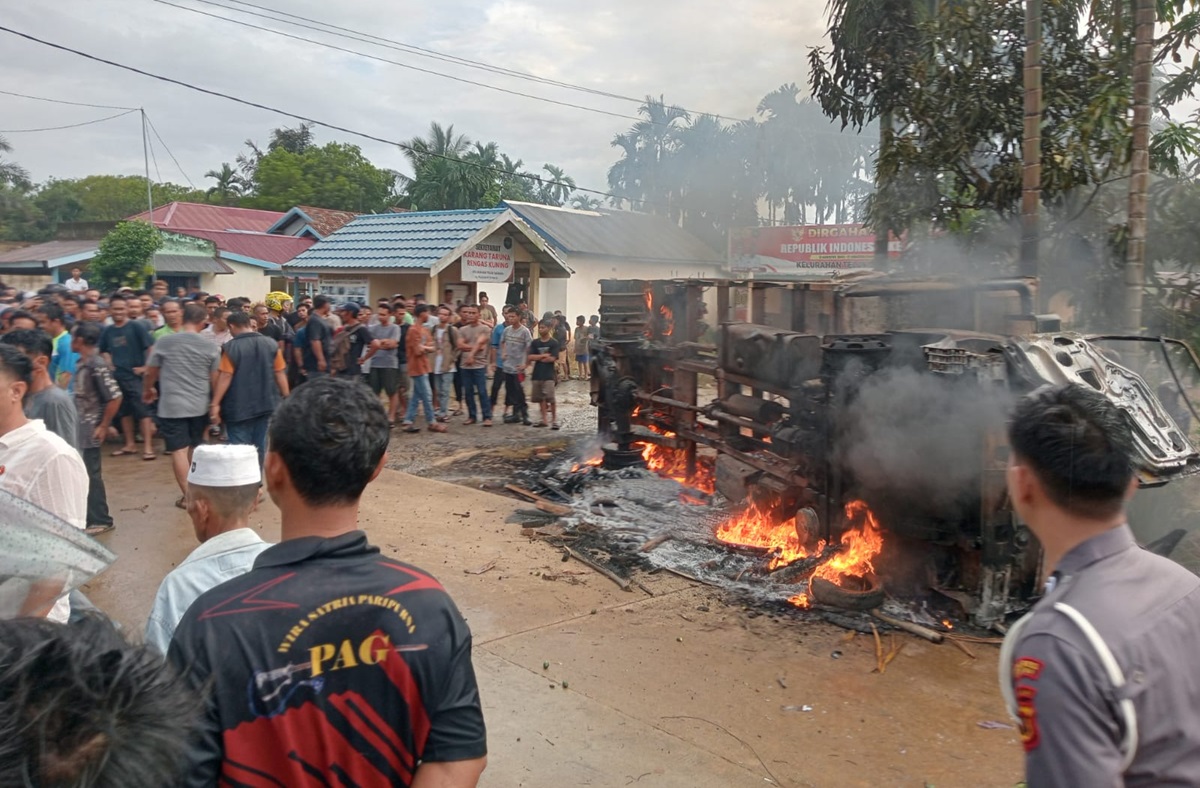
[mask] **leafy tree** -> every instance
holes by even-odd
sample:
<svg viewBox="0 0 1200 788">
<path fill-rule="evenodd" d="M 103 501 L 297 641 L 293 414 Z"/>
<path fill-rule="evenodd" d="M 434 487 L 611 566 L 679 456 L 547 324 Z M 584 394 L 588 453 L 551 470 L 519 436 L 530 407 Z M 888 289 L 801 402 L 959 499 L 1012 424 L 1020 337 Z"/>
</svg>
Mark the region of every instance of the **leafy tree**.
<svg viewBox="0 0 1200 788">
<path fill-rule="evenodd" d="M 312 131 L 312 124 L 302 123 L 294 129 L 285 127 L 273 129 L 267 151 L 274 151 L 278 149 L 282 149 L 295 154 L 303 154 L 313 146 L 314 138 Z"/>
<path fill-rule="evenodd" d="M 576 194 L 571 200 L 571 207 L 577 210 L 584 210 L 595 211 L 600 210 L 603 206 L 603 201 L 599 198 L 584 194 Z"/>
<path fill-rule="evenodd" d="M 544 204 L 558 206 L 564 205 L 576 187 L 574 179 L 567 175 L 562 168 L 549 164 L 544 164 L 543 171 L 548 175 L 547 179 L 539 179 L 538 198 Z"/>
<path fill-rule="evenodd" d="M 163 246 L 163 239 L 157 229 L 149 223 L 140 221 L 129 221 L 120 223 L 101 240 L 98 253 L 89 266 L 89 277 L 105 289 L 124 286 L 139 287 L 154 273 L 152 262 L 154 252 Z"/>
<path fill-rule="evenodd" d="M 14 162 L 4 160 L 0 157 L 0 185 L 11 186 L 22 189 L 28 189 L 30 185 L 29 172 Z M 10 153 L 12 148 L 5 138 L 0 137 L 0 153 Z"/>
<path fill-rule="evenodd" d="M 206 195 L 210 200 L 214 200 L 220 205 L 235 205 L 242 193 L 245 185 L 241 175 L 228 163 L 223 163 L 220 170 L 210 170 L 205 173 L 205 177 L 215 179 L 217 184 L 207 190 Z"/>
<path fill-rule="evenodd" d="M 295 153 L 280 145 L 263 155 L 255 170 L 256 194 L 241 201 L 242 205 L 269 210 L 285 211 L 299 204 L 350 211 L 369 212 L 382 211 L 391 204 L 395 174 L 371 165 L 357 146 L 340 143 L 329 143 L 320 147 L 310 147 L 300 153 Z"/>
</svg>

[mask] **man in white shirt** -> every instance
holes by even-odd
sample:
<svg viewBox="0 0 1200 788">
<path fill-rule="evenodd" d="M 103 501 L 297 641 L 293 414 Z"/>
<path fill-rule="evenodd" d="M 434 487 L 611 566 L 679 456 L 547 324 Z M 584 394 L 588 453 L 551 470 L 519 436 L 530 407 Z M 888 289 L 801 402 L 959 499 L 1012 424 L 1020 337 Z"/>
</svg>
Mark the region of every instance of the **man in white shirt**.
<svg viewBox="0 0 1200 788">
<path fill-rule="evenodd" d="M 64 283 L 67 290 L 73 293 L 85 293 L 89 288 L 87 280 L 81 278 L 81 269 L 76 267 L 71 270 L 71 278 Z"/>
<path fill-rule="evenodd" d="M 203 593 L 250 570 L 256 557 L 269 546 L 248 525 L 248 518 L 256 506 L 261 480 L 258 455 L 255 446 L 211 444 L 198 446 L 194 452 L 188 478 L 187 509 L 200 545 L 164 579 L 158 590 L 146 627 L 145 642 L 165 654 L 175 629 L 190 605 Z"/>
<path fill-rule="evenodd" d="M 48 431 L 43 421 L 27 419 L 22 407 L 32 384 L 33 364 L 18 347 L 0 344 L 0 488 L 49 512 L 81 530 L 85 527 L 88 486 L 87 473 L 80 455 L 60 437 Z M 54 622 L 67 623 L 70 613 L 70 604 L 64 595 L 55 604 L 47 617 Z"/>
</svg>

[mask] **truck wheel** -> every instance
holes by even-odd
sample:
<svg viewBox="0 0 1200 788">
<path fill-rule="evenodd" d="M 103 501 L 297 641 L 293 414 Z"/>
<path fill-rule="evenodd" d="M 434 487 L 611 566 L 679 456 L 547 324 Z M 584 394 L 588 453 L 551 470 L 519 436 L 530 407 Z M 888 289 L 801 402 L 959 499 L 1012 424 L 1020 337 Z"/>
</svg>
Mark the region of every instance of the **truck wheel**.
<svg viewBox="0 0 1200 788">
<path fill-rule="evenodd" d="M 809 593 L 813 600 L 832 607 L 858 611 L 867 611 L 878 607 L 884 602 L 884 590 L 877 576 L 873 574 L 864 577 L 865 588 L 861 590 L 846 589 L 823 578 L 815 577 L 809 582 Z"/>
</svg>

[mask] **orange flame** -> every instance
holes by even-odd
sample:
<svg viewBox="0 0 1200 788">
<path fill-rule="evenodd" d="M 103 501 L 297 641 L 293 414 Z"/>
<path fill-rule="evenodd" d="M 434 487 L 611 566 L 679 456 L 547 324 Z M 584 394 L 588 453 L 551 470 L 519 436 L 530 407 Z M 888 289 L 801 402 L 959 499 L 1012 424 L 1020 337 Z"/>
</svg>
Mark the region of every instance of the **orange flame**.
<svg viewBox="0 0 1200 788">
<path fill-rule="evenodd" d="M 786 565 L 810 555 L 795 527 L 794 520 L 782 520 L 772 511 L 751 504 L 748 508 L 721 524 L 716 531 L 716 539 L 731 545 L 764 549 L 773 554 L 768 566 L 769 570 Z"/>
<path fill-rule="evenodd" d="M 873 561 L 881 552 L 883 544 L 882 534 L 876 518 L 864 501 L 857 500 L 846 503 L 845 510 L 846 517 L 854 526 L 845 532 L 841 539 L 842 551 L 817 567 L 812 577 L 820 577 L 839 585 L 844 577 L 864 577 L 875 572 Z"/>
<path fill-rule="evenodd" d="M 715 493 L 715 481 L 711 466 L 702 458 L 697 458 L 695 473 L 689 476 L 685 451 L 646 442 L 642 455 L 648 469 L 661 476 L 673 479 L 684 485 L 708 494 Z M 673 437 L 674 433 L 668 431 L 654 430 L 667 437 Z"/>
<path fill-rule="evenodd" d="M 590 467 L 597 467 L 603 464 L 603 455 L 596 455 L 586 459 L 586 460 L 573 464 L 570 472 L 575 473 Z"/>
<path fill-rule="evenodd" d="M 794 519 L 786 518 L 765 508 L 753 504 L 726 520 L 716 529 L 716 538 L 725 543 L 737 546 L 764 549 L 771 555 L 767 570 L 773 570 L 812 555 L 803 542 L 803 536 L 797 532 Z M 819 577 L 841 585 L 844 578 L 864 577 L 875 572 L 873 562 L 882 550 L 883 540 L 879 525 L 874 515 L 864 501 L 854 500 L 845 505 L 845 515 L 852 526 L 840 537 L 841 551 L 817 566 L 810 577 Z M 788 603 L 803 608 L 808 607 L 810 602 L 807 594 L 798 594 L 787 599 Z M 819 554 L 824 548 L 826 543 L 820 542 L 814 551 Z"/>
<path fill-rule="evenodd" d="M 659 308 L 659 313 L 662 319 L 662 328 L 661 332 L 663 336 L 672 336 L 674 327 L 674 319 L 673 310 L 669 307 L 664 305 Z"/>
</svg>

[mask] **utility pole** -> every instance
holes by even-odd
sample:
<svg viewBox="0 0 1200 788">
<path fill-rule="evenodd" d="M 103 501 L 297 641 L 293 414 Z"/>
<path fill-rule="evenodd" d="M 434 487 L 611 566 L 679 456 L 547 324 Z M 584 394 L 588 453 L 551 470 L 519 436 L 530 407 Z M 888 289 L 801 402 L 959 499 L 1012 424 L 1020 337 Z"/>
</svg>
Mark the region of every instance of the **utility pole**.
<svg viewBox="0 0 1200 788">
<path fill-rule="evenodd" d="M 1149 181 L 1149 159 L 1154 30 L 1156 19 L 1156 0 L 1136 0 L 1133 78 L 1133 131 L 1128 210 L 1128 235 L 1124 282 L 1125 290 L 1125 330 L 1132 334 L 1140 333 L 1143 327 L 1143 304 L 1145 281 L 1145 243 L 1147 227 L 1147 208 Z"/>
<path fill-rule="evenodd" d="M 148 122 L 144 108 L 139 108 L 142 125 L 143 147 L 148 209 L 148 220 L 152 227 L 154 227 L 153 212 L 154 208 L 152 194 L 149 165 L 149 147 Z M 154 275 L 156 279 L 156 266 L 154 266 L 154 256 L 152 253 L 151 263 L 154 268 Z"/>
<path fill-rule="evenodd" d="M 1039 272 L 1041 149 L 1041 130 L 1043 109 L 1042 78 L 1042 0 L 1025 0 L 1025 26 L 1026 46 L 1023 69 L 1024 99 L 1021 233 L 1019 272 L 1021 276 L 1037 277 Z"/>
<path fill-rule="evenodd" d="M 885 271 L 889 260 L 889 232 L 886 221 L 875 210 L 874 266 L 877 271 Z M 881 158 L 886 148 L 890 144 L 894 123 L 894 117 L 891 109 L 881 112 L 879 117 L 880 129 L 879 147 L 877 156 Z M 875 181 L 876 199 L 882 190 L 882 181 L 879 175 L 879 165 L 877 160 Z"/>
</svg>

